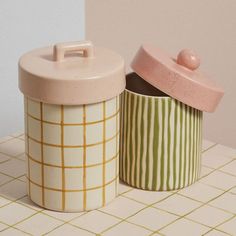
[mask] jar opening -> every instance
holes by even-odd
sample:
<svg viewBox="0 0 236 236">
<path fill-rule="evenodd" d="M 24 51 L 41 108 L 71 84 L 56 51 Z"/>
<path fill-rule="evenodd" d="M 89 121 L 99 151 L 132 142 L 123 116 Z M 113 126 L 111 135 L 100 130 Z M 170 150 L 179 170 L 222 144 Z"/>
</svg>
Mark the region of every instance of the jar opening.
<svg viewBox="0 0 236 236">
<path fill-rule="evenodd" d="M 150 96 L 165 97 L 169 97 L 169 96 L 155 87 L 150 84 L 139 76 L 139 75 L 134 72 L 133 72 L 126 75 L 126 89 L 133 92 L 144 95 Z"/>
</svg>

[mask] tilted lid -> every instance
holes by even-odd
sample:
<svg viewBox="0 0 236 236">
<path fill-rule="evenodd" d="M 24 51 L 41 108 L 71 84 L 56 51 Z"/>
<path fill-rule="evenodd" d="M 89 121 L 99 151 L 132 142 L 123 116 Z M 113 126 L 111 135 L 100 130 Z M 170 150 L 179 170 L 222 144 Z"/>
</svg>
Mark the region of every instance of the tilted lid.
<svg viewBox="0 0 236 236">
<path fill-rule="evenodd" d="M 166 54 L 166 53 L 159 49 L 149 45 L 142 45 L 135 57 L 131 65 L 132 69 L 140 76 L 149 83 L 170 96 L 186 104 L 202 111 L 213 112 L 223 96 L 224 92 L 216 83 L 207 76 L 196 69 L 200 66 L 200 58 L 191 50 L 185 49 L 180 52 L 176 60 Z"/>
<path fill-rule="evenodd" d="M 19 88 L 25 95 L 37 100 L 47 103 L 55 104 L 74 105 L 95 103 L 107 100 L 120 94 L 125 88 L 125 76 L 124 61 L 122 57 L 114 52 L 107 49 L 93 46 L 91 42 L 87 41 L 83 41 L 79 42 L 61 43 L 54 46 L 34 50 L 23 55 L 19 61 Z"/>
</svg>

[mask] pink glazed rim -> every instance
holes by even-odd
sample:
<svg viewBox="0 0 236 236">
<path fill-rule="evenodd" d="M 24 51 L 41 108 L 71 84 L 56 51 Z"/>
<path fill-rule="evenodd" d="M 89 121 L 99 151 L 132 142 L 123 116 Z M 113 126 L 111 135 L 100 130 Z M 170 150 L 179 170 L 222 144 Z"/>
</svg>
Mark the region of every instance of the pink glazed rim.
<svg viewBox="0 0 236 236">
<path fill-rule="evenodd" d="M 131 69 L 149 83 L 163 92 L 176 99 L 190 106 L 202 111 L 213 112 L 216 108 L 224 94 L 224 90 L 211 79 L 197 70 L 200 64 L 200 58 L 191 50 L 185 49 L 180 52 L 176 60 L 161 50 L 153 46 L 145 44 L 141 46 L 131 64 Z"/>
<path fill-rule="evenodd" d="M 90 104 L 108 100 L 122 93 L 125 88 L 125 68 L 124 59 L 116 53 L 108 49 L 99 47 L 94 47 L 90 41 L 80 41 L 74 42 L 60 43 L 52 46 L 33 50 L 23 55 L 19 61 L 19 88 L 24 95 L 36 100 L 51 104 L 75 105 Z"/>
</svg>

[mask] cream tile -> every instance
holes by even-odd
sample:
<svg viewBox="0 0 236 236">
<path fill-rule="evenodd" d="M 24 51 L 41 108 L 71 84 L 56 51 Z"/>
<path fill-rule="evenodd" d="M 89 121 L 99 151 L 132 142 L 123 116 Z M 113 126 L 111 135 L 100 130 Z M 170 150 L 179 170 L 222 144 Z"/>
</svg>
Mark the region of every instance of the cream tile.
<svg viewBox="0 0 236 236">
<path fill-rule="evenodd" d="M 86 126 L 86 140 L 87 144 L 92 144 L 100 142 L 102 142 L 103 138 L 103 123 L 101 123 L 103 122 L 89 125 Z M 106 138 L 107 140 L 107 137 Z"/>
<path fill-rule="evenodd" d="M 61 189 L 62 187 L 62 172 L 61 168 L 51 167 L 48 166 L 44 166 L 44 183 L 45 187 Z"/>
<path fill-rule="evenodd" d="M 7 228 L 9 227 L 5 224 L 1 223 L 0 223 L 0 232 Z"/>
<path fill-rule="evenodd" d="M 17 158 L 23 161 L 27 160 L 26 159 L 26 154 L 24 153 L 22 155 L 21 153 L 18 157 L 17 155 Z"/>
<path fill-rule="evenodd" d="M 106 214 L 99 211 L 91 211 L 86 214 L 75 219 L 70 222 L 71 224 L 76 225 L 84 229 L 90 230 L 91 231 L 95 233 L 100 233 L 103 231 L 119 222 L 120 220 L 112 216 Z"/>
<path fill-rule="evenodd" d="M 234 213 L 232 214 L 236 214 L 236 195 L 231 193 L 226 193 L 224 194 L 218 198 L 211 202 L 210 201 L 210 205 L 215 206 L 228 211 Z"/>
<path fill-rule="evenodd" d="M 223 165 L 230 162 L 232 159 L 229 157 L 220 155 L 216 155 L 211 153 L 209 149 L 209 152 L 206 152 L 202 154 L 202 165 L 212 168 L 216 169 L 217 168 L 218 168 Z"/>
<path fill-rule="evenodd" d="M 130 216 L 136 213 L 140 210 L 145 207 L 144 205 L 128 199 L 123 197 L 119 196 L 110 204 L 105 207 L 100 209 L 101 211 L 106 212 L 110 214 L 118 217 L 125 218 Z"/>
<path fill-rule="evenodd" d="M 43 142 L 46 143 L 60 145 L 61 143 L 61 129 L 60 125 L 55 125 L 44 123 L 43 126 Z M 66 146 L 66 143 L 65 144 Z"/>
<path fill-rule="evenodd" d="M 13 137 L 11 136 L 6 136 L 4 137 L 0 137 L 0 143 L 6 142 L 7 141 L 11 139 L 13 139 Z"/>
<path fill-rule="evenodd" d="M 202 141 L 202 150 L 203 152 L 215 145 L 215 143 L 211 141 L 204 139 Z"/>
<path fill-rule="evenodd" d="M 130 198 L 134 199 L 148 205 L 151 204 L 155 203 L 164 199 L 172 194 L 172 193 L 165 191 L 157 192 L 159 191 L 148 191 L 137 189 L 133 189 L 133 190 L 124 194 L 124 196 L 126 196 Z"/>
<path fill-rule="evenodd" d="M 65 148 L 64 151 L 64 162 L 65 166 L 82 166 L 83 164 L 83 148 L 79 147 L 80 148 Z"/>
<path fill-rule="evenodd" d="M 60 147 L 56 147 L 48 146 L 44 145 L 43 150 L 43 155 L 44 163 L 60 166 L 61 166 L 62 152 L 61 148 Z"/>
<path fill-rule="evenodd" d="M 27 236 L 30 234 L 25 233 L 13 228 L 7 228 L 7 229 L 1 232 L 1 236 L 26 236 L 27 234 Z"/>
<path fill-rule="evenodd" d="M 29 99 L 28 100 L 28 113 L 33 116 L 37 118 L 40 118 L 40 102 Z"/>
<path fill-rule="evenodd" d="M 223 193 L 223 191 L 206 185 L 199 182 L 196 183 L 190 186 L 179 191 L 178 193 L 185 196 L 192 198 L 192 199 L 204 202 L 206 202 L 214 198 Z"/>
<path fill-rule="evenodd" d="M 65 212 L 67 213 L 54 211 L 48 210 L 43 210 L 43 213 L 52 217 L 62 220 L 66 222 L 71 221 L 71 220 L 80 216 L 84 214 L 85 214 L 87 213 L 81 212 L 77 213 L 73 213 Z"/>
<path fill-rule="evenodd" d="M 18 180 L 20 180 L 24 182 L 26 182 L 27 181 L 26 176 L 27 175 L 24 175 L 18 178 Z"/>
<path fill-rule="evenodd" d="M 22 222 L 16 225 L 15 227 L 19 229 L 27 232 L 33 235 L 41 235 L 46 233 L 52 230 L 62 224 L 63 224 L 63 222 L 55 219 L 53 218 L 40 213 L 37 214 Z"/>
<path fill-rule="evenodd" d="M 233 216 L 232 214 L 228 213 L 210 206 L 205 205 L 186 216 L 189 219 L 191 219 L 208 226 L 213 227 L 214 227 L 228 219 Z"/>
<path fill-rule="evenodd" d="M 200 179 L 206 176 L 214 170 L 214 169 L 208 167 L 202 166 L 201 165 L 201 170 Z"/>
<path fill-rule="evenodd" d="M 0 207 L 1 207 L 11 202 L 12 201 L 10 201 L 5 198 L 0 196 Z"/>
<path fill-rule="evenodd" d="M 86 169 L 86 184 L 87 188 L 91 188 L 99 186 L 102 186 L 103 182 L 103 178 L 102 180 L 103 174 L 103 169 L 102 165 L 98 166 L 92 167 Z M 108 182 L 107 178 L 106 181 L 107 182 Z"/>
<path fill-rule="evenodd" d="M 204 235 L 208 236 L 225 236 L 229 235 L 218 230 L 214 230 L 216 229 L 212 230 L 208 233 Z"/>
<path fill-rule="evenodd" d="M 78 190 L 83 188 L 83 169 L 81 168 L 77 169 L 73 168 L 67 168 L 69 169 L 65 169 L 65 188 L 67 189 L 71 189 Z"/>
<path fill-rule="evenodd" d="M 102 196 L 103 196 L 102 188 L 98 188 L 100 189 L 95 189 L 87 191 L 86 195 L 87 199 L 87 207 L 91 209 L 101 208 L 103 200 Z M 114 193 L 114 190 L 109 189 L 110 186 L 112 186 L 112 184 L 110 184 L 105 188 L 106 198 L 106 202 L 110 202 L 111 201 L 109 193 L 111 194 Z M 109 192 L 107 191 L 108 189 L 110 190 Z M 114 195 L 113 198 L 115 197 Z"/>
<path fill-rule="evenodd" d="M 64 224 L 66 225 L 63 225 L 49 233 L 46 235 L 55 236 L 66 236 L 64 235 L 73 236 L 95 236 L 95 235 L 82 229 L 76 227 L 68 224 Z"/>
<path fill-rule="evenodd" d="M 184 215 L 195 209 L 201 205 L 200 203 L 185 197 L 178 195 L 174 195 L 154 205 L 156 207 L 170 212 L 179 215 Z"/>
<path fill-rule="evenodd" d="M 10 157 L 2 153 L 1 153 L 0 154 L 0 164 L 11 159 Z M 0 148 L 0 153 L 1 151 L 1 150 Z"/>
<path fill-rule="evenodd" d="M 61 122 L 61 107 L 60 105 L 44 104 L 43 105 L 43 120 L 46 121 L 54 122 L 59 123 Z"/>
<path fill-rule="evenodd" d="M 83 106 L 72 106 L 66 105 L 68 106 L 64 106 L 64 123 L 70 124 L 81 123 L 83 122 Z"/>
<path fill-rule="evenodd" d="M 74 209 L 78 209 L 82 210 L 83 208 L 83 192 L 66 192 L 65 197 L 66 203 L 65 201 L 66 209 L 68 209 L 68 211 L 74 211 Z"/>
<path fill-rule="evenodd" d="M 227 222 L 217 227 L 217 229 L 221 230 L 231 235 L 236 235 L 236 226 L 235 228 L 236 224 L 236 217 L 234 217 L 234 218 Z"/>
<path fill-rule="evenodd" d="M 14 180 L 0 187 L 0 195 L 3 196 L 4 196 L 9 199 L 15 200 L 20 198 L 26 195 L 26 186 L 24 182 L 18 180 Z"/>
<path fill-rule="evenodd" d="M 23 134 L 17 137 L 18 138 L 22 140 L 25 140 L 25 134 Z"/>
<path fill-rule="evenodd" d="M 235 175 L 236 178 L 236 160 L 234 160 L 234 161 L 219 169 L 230 174 Z"/>
<path fill-rule="evenodd" d="M 11 156 L 16 156 L 21 154 L 24 153 L 25 148 L 25 144 L 23 140 L 18 139 L 14 138 L 15 139 L 11 139 L 8 141 L 0 144 L 0 152 L 4 153 Z"/>
<path fill-rule="evenodd" d="M 1 222 L 11 225 L 15 224 L 20 221 L 36 213 L 34 210 L 17 203 L 14 203 L 14 202 L 10 204 L 2 207 L 0 209 L 0 216 Z"/>
<path fill-rule="evenodd" d="M 102 236 L 115 236 L 128 235 L 145 236 L 150 235 L 151 231 L 145 229 L 140 227 L 126 222 L 123 222 L 103 233 Z"/>
<path fill-rule="evenodd" d="M 208 155 L 211 155 L 217 157 L 221 157 L 219 156 L 225 157 L 229 157 L 233 159 L 235 159 L 236 157 L 236 149 L 233 149 L 219 144 L 217 145 L 211 149 L 207 151 Z"/>
<path fill-rule="evenodd" d="M 98 145 L 97 145 L 89 147 L 86 148 L 86 164 L 89 165 L 100 163 L 104 162 L 103 161 L 103 146 L 104 145 L 100 144 Z M 115 149 L 115 146 L 113 146 L 113 149 Z M 83 160 L 83 158 L 80 159 Z"/>
<path fill-rule="evenodd" d="M 236 194 L 236 187 L 235 187 L 231 189 L 230 192 L 234 194 Z"/>
<path fill-rule="evenodd" d="M 30 208 L 31 208 L 36 211 L 41 211 L 44 209 L 34 203 L 33 200 L 32 202 L 28 196 L 26 196 L 22 198 L 16 201 L 17 203 L 22 204 Z"/>
<path fill-rule="evenodd" d="M 28 133 L 29 137 L 30 137 L 39 141 L 40 141 L 41 137 L 41 122 L 32 118 L 33 117 L 28 117 Z"/>
<path fill-rule="evenodd" d="M 112 99 L 111 99 L 107 101 L 106 102 L 105 104 L 106 108 L 106 117 L 108 117 L 115 114 L 116 112 L 116 98 Z"/>
<path fill-rule="evenodd" d="M 1 164 L 0 165 L 0 172 L 1 172 L 16 178 L 23 175 L 26 171 L 26 167 L 24 162 L 16 159 L 12 159 L 8 161 Z"/>
<path fill-rule="evenodd" d="M 12 178 L 10 177 L 0 173 L 0 185 L 2 185 L 8 182 L 14 178 Z M 1 168 L 1 163 L 0 166 Z"/>
<path fill-rule="evenodd" d="M 122 181 L 120 179 L 119 184 L 119 188 L 118 192 L 119 190 L 119 195 L 123 194 L 131 190 L 133 191 L 135 189 L 133 188 Z"/>
<path fill-rule="evenodd" d="M 19 137 L 25 134 L 24 133 L 23 131 L 19 131 L 10 135 L 13 137 Z"/>
<path fill-rule="evenodd" d="M 212 185 L 221 189 L 226 190 L 236 185 L 236 177 L 231 176 L 218 171 L 216 171 L 211 174 L 199 180 L 201 182 L 207 184 Z"/>
<path fill-rule="evenodd" d="M 106 121 L 106 139 L 108 139 L 112 137 L 116 134 L 116 117 L 114 117 Z"/>
<path fill-rule="evenodd" d="M 130 218 L 128 218 L 128 221 L 145 227 L 154 231 L 155 231 L 161 228 L 179 218 L 173 215 L 162 211 L 157 209 L 151 208 L 150 207 L 148 208 L 143 210 L 138 213 Z"/>
<path fill-rule="evenodd" d="M 74 146 L 83 145 L 83 126 L 64 126 L 64 145 L 72 145 Z"/>
<path fill-rule="evenodd" d="M 186 235 L 197 236 L 202 235 L 206 232 L 209 231 L 210 228 L 207 227 L 193 222 L 186 219 L 182 218 L 173 223 L 160 231 L 160 233 L 162 233 L 166 236 L 181 235 L 185 236 Z"/>
<path fill-rule="evenodd" d="M 86 106 L 86 122 L 92 122 L 96 121 L 103 120 L 103 104 L 101 103 L 96 103 L 94 104 L 90 104 Z"/>
</svg>

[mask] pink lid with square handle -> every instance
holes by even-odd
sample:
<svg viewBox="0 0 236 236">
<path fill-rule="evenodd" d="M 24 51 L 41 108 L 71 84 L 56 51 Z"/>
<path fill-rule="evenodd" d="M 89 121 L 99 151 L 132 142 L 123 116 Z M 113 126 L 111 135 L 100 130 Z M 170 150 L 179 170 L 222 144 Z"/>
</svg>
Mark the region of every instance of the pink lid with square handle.
<svg viewBox="0 0 236 236">
<path fill-rule="evenodd" d="M 166 53 L 159 49 L 150 45 L 142 45 L 135 57 L 131 65 L 132 69 L 140 76 L 149 83 L 162 91 L 172 97 L 190 106 L 203 111 L 213 112 L 220 101 L 224 93 L 223 89 L 220 87 L 211 79 L 206 75 L 197 70 L 200 65 L 200 59 L 194 51 L 187 49 L 182 50 L 178 55 L 176 60 Z"/>
<path fill-rule="evenodd" d="M 90 41 L 82 41 L 78 42 L 61 43 L 53 46 L 34 50 L 27 53 L 22 56 L 19 61 L 19 88 L 25 95 L 34 99 L 48 103 L 54 104 L 75 105 L 95 103 L 107 100 L 116 96 L 123 92 L 125 88 L 125 74 L 124 61 L 122 57 L 116 53 L 107 49 L 98 47 L 94 47 Z"/>
</svg>

